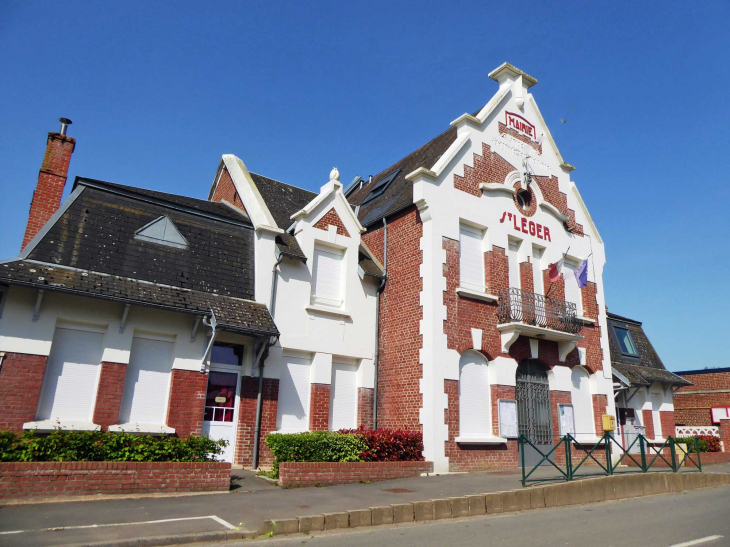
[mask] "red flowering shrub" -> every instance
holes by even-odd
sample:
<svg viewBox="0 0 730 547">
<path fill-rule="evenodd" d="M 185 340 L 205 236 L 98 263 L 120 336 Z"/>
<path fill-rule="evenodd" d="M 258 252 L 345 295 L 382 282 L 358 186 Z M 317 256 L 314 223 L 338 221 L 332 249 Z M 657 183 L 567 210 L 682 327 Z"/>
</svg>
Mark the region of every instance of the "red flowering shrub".
<svg viewBox="0 0 730 547">
<path fill-rule="evenodd" d="M 702 435 L 697 437 L 697 438 L 706 442 L 707 444 L 707 452 L 721 452 L 720 441 L 719 437 Z"/>
<path fill-rule="evenodd" d="M 342 433 L 356 434 L 364 440 L 368 447 L 360 456 L 363 461 L 367 462 L 422 461 L 426 460 L 422 454 L 424 448 L 422 433 L 402 430 L 393 430 L 381 428 L 374 430 L 366 429 L 362 426 L 357 429 L 338 431 Z"/>
</svg>

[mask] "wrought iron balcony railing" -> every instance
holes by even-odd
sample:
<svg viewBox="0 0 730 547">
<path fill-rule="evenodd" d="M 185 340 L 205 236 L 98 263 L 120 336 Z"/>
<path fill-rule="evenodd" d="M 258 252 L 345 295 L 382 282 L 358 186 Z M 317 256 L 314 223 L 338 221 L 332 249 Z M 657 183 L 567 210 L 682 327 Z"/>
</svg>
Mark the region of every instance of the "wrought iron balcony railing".
<svg viewBox="0 0 730 547">
<path fill-rule="evenodd" d="M 515 288 L 499 290 L 498 294 L 499 298 L 498 319 L 501 324 L 508 323 L 521 323 L 573 334 L 577 334 L 582 329 L 582 323 L 578 320 L 576 304 L 562 300 L 549 297 Z"/>
</svg>

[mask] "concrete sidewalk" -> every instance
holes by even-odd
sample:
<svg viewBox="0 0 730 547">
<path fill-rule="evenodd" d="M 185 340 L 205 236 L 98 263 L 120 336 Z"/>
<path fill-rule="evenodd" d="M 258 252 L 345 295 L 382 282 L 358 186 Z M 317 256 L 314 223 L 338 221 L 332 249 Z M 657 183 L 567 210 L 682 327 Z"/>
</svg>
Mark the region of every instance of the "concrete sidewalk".
<svg viewBox="0 0 730 547">
<path fill-rule="evenodd" d="M 361 509 L 370 507 L 520 489 L 521 471 L 510 470 L 411 478 L 378 483 L 342 485 L 325 488 L 280 489 L 248 472 L 235 471 L 240 487 L 226 494 L 212 494 L 177 497 L 155 497 L 66 502 L 60 503 L 7 505 L 0 508 L 0 544 L 5 546 L 24 545 L 66 545 L 183 534 L 202 534 L 199 540 L 212 539 L 204 534 L 214 532 L 229 532 L 229 537 L 236 537 L 236 532 L 256 532 L 268 520 Z M 730 464 L 706 467 L 706 472 L 730 472 Z M 556 470 L 540 469 L 540 474 L 554 476 Z"/>
</svg>

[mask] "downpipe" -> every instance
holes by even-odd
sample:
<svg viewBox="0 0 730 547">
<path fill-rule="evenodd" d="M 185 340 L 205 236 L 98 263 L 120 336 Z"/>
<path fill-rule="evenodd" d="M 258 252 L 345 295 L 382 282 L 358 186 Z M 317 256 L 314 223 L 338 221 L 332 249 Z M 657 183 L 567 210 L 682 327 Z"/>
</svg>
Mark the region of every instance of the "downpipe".
<svg viewBox="0 0 730 547">
<path fill-rule="evenodd" d="M 383 239 L 384 244 L 383 257 L 384 279 L 382 279 L 376 295 L 375 339 L 374 364 L 374 385 L 373 408 L 373 429 L 377 429 L 378 425 L 378 379 L 379 363 L 380 309 L 380 303 L 382 292 L 384 291 L 387 281 L 387 220 L 383 217 L 383 228 L 384 232 Z"/>
</svg>

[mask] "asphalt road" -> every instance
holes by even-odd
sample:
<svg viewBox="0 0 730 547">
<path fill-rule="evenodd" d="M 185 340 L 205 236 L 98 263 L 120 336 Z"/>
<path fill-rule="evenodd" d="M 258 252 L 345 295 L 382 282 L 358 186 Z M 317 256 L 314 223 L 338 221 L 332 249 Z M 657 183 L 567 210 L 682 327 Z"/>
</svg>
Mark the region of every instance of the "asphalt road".
<svg viewBox="0 0 730 547">
<path fill-rule="evenodd" d="M 251 547 L 261 545 L 281 547 L 293 545 L 367 547 L 393 545 L 400 547 L 467 545 L 508 545 L 512 547 L 559 546 L 596 547 L 667 547 L 676 545 L 717 547 L 730 545 L 730 488 L 720 487 L 637 499 L 510 514 L 447 520 L 423 524 L 409 524 L 374 528 L 350 532 L 326 532 L 254 541 L 226 543 L 227 546 Z M 222 543 L 199 546 L 220 547 Z"/>
</svg>

